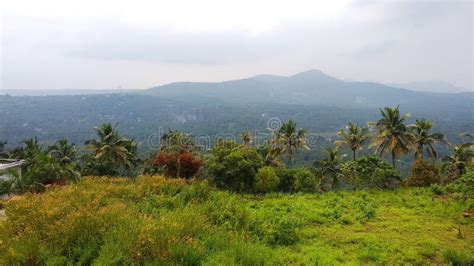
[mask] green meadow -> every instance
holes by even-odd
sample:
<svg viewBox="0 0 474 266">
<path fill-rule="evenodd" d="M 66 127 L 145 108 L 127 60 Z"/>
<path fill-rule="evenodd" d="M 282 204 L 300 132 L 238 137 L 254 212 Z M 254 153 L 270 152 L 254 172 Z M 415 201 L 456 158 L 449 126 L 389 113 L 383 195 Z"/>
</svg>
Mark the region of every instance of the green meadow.
<svg viewBox="0 0 474 266">
<path fill-rule="evenodd" d="M 63 187 L 47 189 L 45 193 L 16 196 L 5 203 L 6 219 L 0 220 L 0 265 L 54 265 L 77 264 L 112 265 L 135 264 L 171 265 L 301 265 L 368 264 L 372 265 L 405 264 L 466 265 L 474 262 L 474 224 L 467 212 L 472 203 L 470 198 L 461 198 L 455 193 L 435 193 L 429 188 L 401 188 L 393 190 L 369 190 L 329 192 L 322 194 L 293 194 L 271 193 L 265 195 L 239 194 L 215 189 L 204 181 L 167 180 L 161 177 L 142 177 L 135 181 L 124 179 L 90 177 Z"/>
</svg>

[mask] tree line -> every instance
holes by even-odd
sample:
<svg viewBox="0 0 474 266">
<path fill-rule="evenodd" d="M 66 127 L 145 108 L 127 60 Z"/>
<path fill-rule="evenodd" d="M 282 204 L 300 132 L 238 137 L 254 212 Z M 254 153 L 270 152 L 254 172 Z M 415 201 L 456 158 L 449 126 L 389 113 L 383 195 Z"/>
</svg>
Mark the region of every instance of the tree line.
<svg viewBox="0 0 474 266">
<path fill-rule="evenodd" d="M 439 183 L 448 182 L 464 174 L 473 165 L 474 151 L 473 135 L 463 134 L 469 141 L 458 145 L 450 144 L 441 132 L 432 132 L 434 122 L 423 119 L 416 120 L 414 124 L 406 124 L 410 114 L 401 114 L 399 107 L 393 108 L 387 107 L 380 110 L 381 118 L 377 121 L 362 127 L 352 122 L 337 132 L 338 139 L 334 143 L 333 147 L 327 149 L 324 158 L 307 167 L 295 167 L 293 163 L 298 152 L 309 149 L 307 141 L 307 131 L 301 128 L 292 120 L 282 123 L 261 146 L 253 146 L 253 135 L 249 132 L 240 133 L 241 142 L 218 139 L 210 151 L 204 152 L 195 144 L 191 135 L 175 130 L 171 130 L 162 136 L 159 148 L 147 158 L 139 158 L 137 150 L 137 142 L 120 134 L 117 125 L 105 124 L 95 128 L 97 138 L 86 141 L 81 155 L 75 145 L 64 139 L 58 140 L 55 144 L 45 147 L 35 138 L 23 141 L 23 146 L 5 151 L 5 142 L 0 142 L 0 158 L 22 159 L 26 161 L 21 177 L 11 173 L 15 177 L 0 184 L 0 193 L 31 191 L 40 191 L 49 185 L 59 185 L 78 180 L 83 176 L 120 176 L 132 178 L 141 175 L 154 175 L 159 174 L 172 178 L 192 178 L 207 179 L 218 187 L 241 192 L 268 192 L 272 191 L 295 192 L 301 191 L 310 192 L 342 189 L 377 188 L 392 188 L 404 183 L 410 185 L 424 186 Z M 404 181 L 396 169 L 398 158 L 413 152 L 413 163 L 408 176 Z M 439 161 L 435 145 L 451 145 L 452 153 Z M 365 147 L 375 149 L 375 155 L 358 158 L 359 151 Z M 352 154 L 352 161 L 345 161 L 339 154 L 340 149 L 349 149 Z M 380 159 L 387 156 L 391 159 L 391 165 Z"/>
</svg>

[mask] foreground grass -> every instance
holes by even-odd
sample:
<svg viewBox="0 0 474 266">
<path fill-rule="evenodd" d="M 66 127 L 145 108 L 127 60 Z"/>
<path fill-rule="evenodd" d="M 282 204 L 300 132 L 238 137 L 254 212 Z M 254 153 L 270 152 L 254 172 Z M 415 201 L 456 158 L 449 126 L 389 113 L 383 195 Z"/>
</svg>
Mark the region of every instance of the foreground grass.
<svg viewBox="0 0 474 266">
<path fill-rule="evenodd" d="M 468 208 L 467 203 L 448 197 L 436 197 L 427 189 L 402 189 L 394 191 L 368 191 L 329 193 L 322 195 L 300 195 L 272 194 L 265 196 L 237 195 L 212 189 L 205 183 L 187 183 L 183 181 L 167 181 L 159 177 L 147 177 L 135 182 L 119 179 L 90 178 L 64 188 L 53 189 L 44 194 L 16 197 L 5 206 L 8 219 L 0 222 L 0 265 L 23 264 L 65 264 L 69 262 L 84 264 L 137 264 L 148 263 L 157 264 L 218 265 L 307 264 L 463 264 L 473 263 L 474 245 L 474 224 L 471 218 L 463 218 L 463 211 Z"/>
</svg>

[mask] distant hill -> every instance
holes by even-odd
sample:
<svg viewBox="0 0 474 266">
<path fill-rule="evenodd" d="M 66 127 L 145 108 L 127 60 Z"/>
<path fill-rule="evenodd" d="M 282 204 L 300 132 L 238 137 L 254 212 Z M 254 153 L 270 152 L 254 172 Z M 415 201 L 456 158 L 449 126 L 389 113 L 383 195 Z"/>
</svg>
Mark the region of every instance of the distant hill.
<svg viewBox="0 0 474 266">
<path fill-rule="evenodd" d="M 369 108 L 400 105 L 414 109 L 421 109 L 429 111 L 433 109 L 447 111 L 451 110 L 453 105 L 466 108 L 472 113 L 474 93 L 458 94 L 443 94 L 420 92 L 394 87 L 372 82 L 357 82 L 340 80 L 330 76 L 318 70 L 310 70 L 289 77 L 269 75 L 260 75 L 245 79 L 220 82 L 178 82 L 152 88 L 145 91 L 147 94 L 175 100 L 198 102 L 216 101 L 234 104 L 261 103 L 298 104 L 359 108 Z"/>
<path fill-rule="evenodd" d="M 436 128 L 454 138 L 461 132 L 474 132 L 474 93 L 462 93 L 456 94 L 417 92 L 369 82 L 352 82 L 336 79 L 317 70 L 311 70 L 289 77 L 266 75 L 260 75 L 245 79 L 221 82 L 179 82 L 144 90 L 129 91 L 131 93 L 116 93 L 105 91 L 95 95 L 84 95 L 77 91 L 72 95 L 36 96 L 24 96 L 0 95 L 0 141 L 7 141 L 11 147 L 19 144 L 21 140 L 36 136 L 42 141 L 50 142 L 62 138 L 67 138 L 74 143 L 82 144 L 96 133 L 91 128 L 106 122 L 119 123 L 121 132 L 141 142 L 141 149 L 149 149 L 148 141 L 153 134 L 171 128 L 179 129 L 195 135 L 204 134 L 211 136 L 254 130 L 267 133 L 267 123 L 270 118 L 278 118 L 284 121 L 291 118 L 310 132 L 322 133 L 330 138 L 338 129 L 342 128 L 350 121 L 361 124 L 378 119 L 380 114 L 377 108 L 400 105 L 402 112 L 412 112 L 411 122 L 420 117 L 435 120 Z"/>
<path fill-rule="evenodd" d="M 138 91 L 135 89 L 99 89 L 95 90 L 89 89 L 75 89 L 53 90 L 14 90 L 0 89 L 0 95 L 23 96 L 48 96 L 71 95 L 83 95 L 104 94 L 108 94 L 131 93 L 135 93 Z"/>
<path fill-rule="evenodd" d="M 407 89 L 415 91 L 429 92 L 442 93 L 453 93 L 468 92 L 469 90 L 455 86 L 450 83 L 443 81 L 416 81 L 408 83 L 393 83 L 387 85 L 394 87 Z"/>
</svg>

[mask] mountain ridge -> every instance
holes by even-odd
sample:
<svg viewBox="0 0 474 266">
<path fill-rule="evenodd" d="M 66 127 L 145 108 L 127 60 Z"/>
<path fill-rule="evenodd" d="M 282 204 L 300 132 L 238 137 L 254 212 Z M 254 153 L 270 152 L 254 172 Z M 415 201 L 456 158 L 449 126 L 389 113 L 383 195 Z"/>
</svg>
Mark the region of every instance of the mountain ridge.
<svg viewBox="0 0 474 266">
<path fill-rule="evenodd" d="M 281 76 L 265 74 L 242 79 L 217 82 L 176 82 L 150 88 L 144 91 L 144 93 L 165 98 L 184 100 L 193 100 L 205 98 L 220 101 L 234 103 L 268 103 L 299 104 L 340 106 L 363 107 L 374 107 L 384 105 L 393 105 L 403 104 L 414 105 L 423 101 L 438 103 L 440 97 L 434 93 L 419 92 L 403 88 L 399 88 L 374 82 L 352 81 L 347 81 L 335 78 L 317 69 L 313 69 L 288 76 Z M 443 97 L 452 98 L 462 102 L 462 98 L 455 94 L 442 94 Z"/>
</svg>

